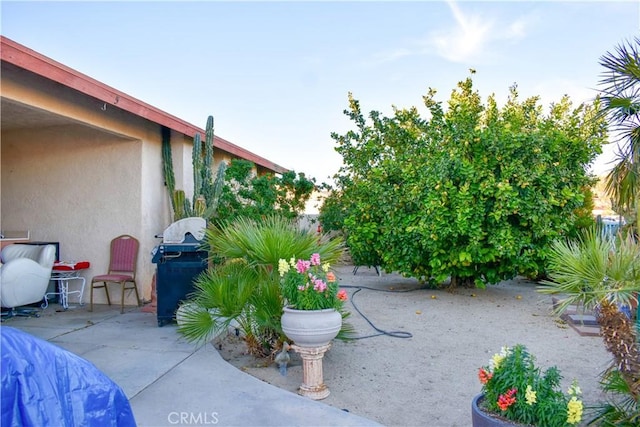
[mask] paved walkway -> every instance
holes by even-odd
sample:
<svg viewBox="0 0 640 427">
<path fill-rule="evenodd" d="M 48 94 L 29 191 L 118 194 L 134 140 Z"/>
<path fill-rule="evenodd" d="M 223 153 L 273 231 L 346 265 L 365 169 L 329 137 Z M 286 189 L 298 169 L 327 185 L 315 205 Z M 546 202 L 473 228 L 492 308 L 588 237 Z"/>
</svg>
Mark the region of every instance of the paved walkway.
<svg viewBox="0 0 640 427">
<path fill-rule="evenodd" d="M 4 321 L 2 325 L 11 326 L 58 345 L 90 361 L 120 386 L 129 398 L 138 426 L 214 425 L 221 426 L 361 426 L 380 425 L 375 422 L 270 385 L 238 370 L 226 362 L 210 344 L 197 349 L 177 333 L 175 324 L 158 327 L 155 314 L 132 308 L 123 314 L 119 314 L 119 306 L 94 306 L 94 312 L 88 312 L 86 307 L 73 306 L 65 312 L 57 312 L 58 304 L 51 304 L 39 318 L 15 318 Z"/>
</svg>

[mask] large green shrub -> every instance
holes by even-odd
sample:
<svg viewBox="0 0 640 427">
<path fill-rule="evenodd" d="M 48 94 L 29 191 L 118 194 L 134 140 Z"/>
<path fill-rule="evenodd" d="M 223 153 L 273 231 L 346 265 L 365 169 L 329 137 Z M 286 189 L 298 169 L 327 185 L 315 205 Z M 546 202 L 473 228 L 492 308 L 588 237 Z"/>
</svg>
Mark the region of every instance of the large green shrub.
<svg viewBox="0 0 640 427">
<path fill-rule="evenodd" d="M 492 96 L 483 104 L 469 77 L 452 92 L 446 112 L 434 98 L 436 92 L 432 90 L 423 98 L 430 115 L 422 117 L 416 108 L 405 110 L 396 109 L 390 118 L 372 110 L 367 121 L 361 112 L 359 102 L 350 96 L 348 114 L 356 128 L 343 135 L 332 134 L 344 164 L 339 173 L 335 195 L 343 205 L 345 214 L 343 229 L 356 264 L 380 265 L 386 270 L 439 283 L 451 276 L 451 285 L 482 286 L 520 275 L 539 276 L 543 270 L 550 242 L 574 230 L 577 210 L 584 205 L 583 188 L 592 181 L 585 169 L 600 151 L 606 134 L 603 120 L 596 117 L 596 106 L 581 105 L 574 109 L 567 97 L 552 105 L 548 114 L 544 115 L 536 97 L 520 101 L 514 85 L 505 106 L 500 109 Z"/>
</svg>

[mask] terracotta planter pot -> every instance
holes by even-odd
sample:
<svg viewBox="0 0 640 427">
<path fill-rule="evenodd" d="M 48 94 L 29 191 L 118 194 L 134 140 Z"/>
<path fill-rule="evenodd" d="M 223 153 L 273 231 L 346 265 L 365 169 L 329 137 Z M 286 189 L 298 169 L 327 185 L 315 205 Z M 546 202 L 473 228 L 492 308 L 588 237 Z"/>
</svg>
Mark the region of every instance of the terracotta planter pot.
<svg viewBox="0 0 640 427">
<path fill-rule="evenodd" d="M 342 326 L 342 316 L 336 309 L 314 310 L 297 310 L 285 307 L 281 320 L 282 329 L 286 336 L 290 339 L 297 345 L 303 347 L 318 347 L 326 345 L 334 338 L 336 337 Z"/>
<path fill-rule="evenodd" d="M 482 410 L 479 406 L 480 402 L 484 399 L 484 394 L 476 395 L 472 401 L 471 410 L 472 408 L 472 427 L 512 427 L 523 426 L 523 425 L 509 420 L 493 417 L 487 413 Z"/>
</svg>

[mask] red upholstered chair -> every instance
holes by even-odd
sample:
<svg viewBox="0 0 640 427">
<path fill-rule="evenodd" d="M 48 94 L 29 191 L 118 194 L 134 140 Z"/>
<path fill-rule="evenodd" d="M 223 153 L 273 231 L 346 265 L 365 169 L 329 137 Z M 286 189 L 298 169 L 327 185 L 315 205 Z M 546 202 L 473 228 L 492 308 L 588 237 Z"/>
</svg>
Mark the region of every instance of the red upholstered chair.
<svg viewBox="0 0 640 427">
<path fill-rule="evenodd" d="M 94 288 L 104 288 L 106 295 L 108 304 L 111 305 L 111 301 L 108 289 L 108 284 L 113 283 L 118 283 L 121 287 L 121 313 L 124 313 L 125 289 L 134 289 L 137 303 L 140 307 L 140 299 L 135 279 L 137 261 L 139 249 L 139 241 L 135 238 L 129 235 L 122 235 L 112 239 L 110 247 L 110 257 L 108 273 L 103 275 L 99 275 L 92 278 L 91 282 L 90 297 L 90 306 L 89 311 L 93 311 L 93 296 Z"/>
</svg>

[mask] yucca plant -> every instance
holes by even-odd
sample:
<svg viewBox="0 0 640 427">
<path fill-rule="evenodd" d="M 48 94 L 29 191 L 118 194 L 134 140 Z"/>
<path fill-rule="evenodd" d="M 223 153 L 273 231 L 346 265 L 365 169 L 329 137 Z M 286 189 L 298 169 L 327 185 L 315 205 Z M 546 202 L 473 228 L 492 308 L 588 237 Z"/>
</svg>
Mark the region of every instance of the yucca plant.
<svg viewBox="0 0 640 427">
<path fill-rule="evenodd" d="M 637 304 L 637 295 L 640 290 L 640 247 L 632 235 L 611 239 L 604 236 L 598 228 L 587 229 L 577 240 L 558 241 L 554 242 L 549 259 L 548 272 L 550 280 L 541 281 L 538 291 L 547 294 L 560 294 L 565 299 L 556 307 L 559 315 L 571 305 L 581 305 L 588 310 L 595 310 L 606 349 L 614 356 L 611 367 L 603 373 L 601 382 L 603 390 L 608 392 L 609 401 L 596 408 L 596 416 L 592 422 L 604 425 L 639 425 L 640 417 L 640 351 L 637 338 L 638 333 L 631 318 L 619 309 L 624 306 L 630 307 Z"/>
<path fill-rule="evenodd" d="M 326 236 L 320 236 L 313 232 L 302 230 L 292 221 L 280 216 L 270 216 L 258 221 L 245 218 L 240 218 L 220 226 L 211 225 L 206 231 L 204 241 L 209 248 L 213 266 L 197 279 L 195 292 L 185 306 L 178 330 L 190 341 L 202 343 L 208 341 L 235 321 L 242 332 L 250 353 L 258 357 L 269 356 L 283 338 L 280 322 L 284 304 L 280 288 L 278 262 L 281 258 L 310 257 L 312 253 L 318 253 L 329 262 L 339 262 L 343 253 L 343 242 L 339 239 L 330 239 Z"/>
</svg>

